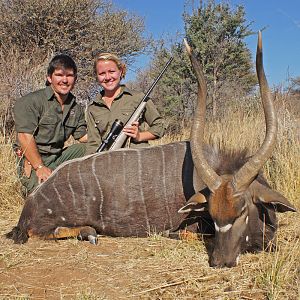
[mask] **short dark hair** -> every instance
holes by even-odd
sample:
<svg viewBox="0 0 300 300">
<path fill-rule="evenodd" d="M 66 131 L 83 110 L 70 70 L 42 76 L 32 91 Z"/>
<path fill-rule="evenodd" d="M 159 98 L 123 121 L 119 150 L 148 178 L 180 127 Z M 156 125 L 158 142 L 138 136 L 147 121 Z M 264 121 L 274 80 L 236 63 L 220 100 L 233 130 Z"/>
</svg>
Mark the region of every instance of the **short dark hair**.
<svg viewBox="0 0 300 300">
<path fill-rule="evenodd" d="M 74 72 L 75 78 L 77 75 L 77 67 L 75 62 L 69 55 L 65 54 L 62 53 L 62 54 L 55 55 L 51 60 L 48 67 L 47 72 L 47 76 L 51 76 L 57 68 L 58 69 L 72 69 Z M 46 85 L 50 85 L 50 84 L 47 79 L 46 84 Z"/>
</svg>

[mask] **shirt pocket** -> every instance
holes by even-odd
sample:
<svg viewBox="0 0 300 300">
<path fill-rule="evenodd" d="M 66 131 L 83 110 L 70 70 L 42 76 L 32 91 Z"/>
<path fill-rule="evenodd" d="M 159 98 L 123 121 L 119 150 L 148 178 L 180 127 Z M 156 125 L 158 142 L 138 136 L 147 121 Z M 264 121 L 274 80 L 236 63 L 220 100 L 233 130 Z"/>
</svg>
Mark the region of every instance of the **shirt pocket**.
<svg viewBox="0 0 300 300">
<path fill-rule="evenodd" d="M 38 141 L 42 143 L 46 143 L 52 141 L 56 134 L 56 131 L 60 121 L 56 118 L 53 116 L 54 117 L 48 116 L 41 118 L 38 126 L 37 139 Z"/>
<path fill-rule="evenodd" d="M 133 113 L 134 113 L 135 109 L 134 107 L 130 108 L 121 108 L 120 111 L 120 121 L 122 121 L 124 125 L 125 125 L 125 124 L 129 119 Z"/>
<path fill-rule="evenodd" d="M 68 118 L 70 119 L 66 120 L 64 127 L 65 136 L 65 140 L 67 140 L 70 136 L 71 135 L 74 133 L 77 127 L 77 123 L 75 118 Z"/>
<path fill-rule="evenodd" d="M 95 119 L 95 126 L 100 134 L 101 137 L 103 137 L 107 130 L 109 126 L 108 122 L 99 118 L 97 119 Z"/>
</svg>

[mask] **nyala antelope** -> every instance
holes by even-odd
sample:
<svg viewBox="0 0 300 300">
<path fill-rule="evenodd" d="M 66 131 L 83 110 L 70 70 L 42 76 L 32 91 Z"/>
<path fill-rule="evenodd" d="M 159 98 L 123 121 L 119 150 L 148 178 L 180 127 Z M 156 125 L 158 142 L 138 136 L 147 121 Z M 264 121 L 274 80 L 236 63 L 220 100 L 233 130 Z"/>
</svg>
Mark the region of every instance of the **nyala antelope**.
<svg viewBox="0 0 300 300">
<path fill-rule="evenodd" d="M 277 227 L 275 212 L 296 211 L 284 196 L 270 188 L 260 170 L 271 155 L 275 143 L 277 128 L 277 121 L 262 63 L 262 48 L 261 33 L 259 33 L 256 61 L 257 73 L 266 120 L 266 136 L 258 152 L 248 159 L 245 151 L 227 152 L 203 144 L 204 125 L 206 105 L 206 85 L 200 62 L 196 58 L 190 46 L 186 43 L 187 50 L 198 81 L 198 104 L 192 125 L 190 141 L 181 142 L 141 149 L 123 149 L 98 153 L 67 162 L 54 171 L 48 180 L 40 185 L 26 200 L 18 224 L 5 236 L 12 239 L 17 243 L 25 243 L 29 237 L 37 236 L 46 239 L 56 239 L 74 236 L 96 244 L 98 234 L 114 236 L 146 236 L 151 232 L 175 232 L 197 222 L 199 231 L 207 230 L 206 222 L 213 224 L 215 236 L 214 249 L 209 258 L 210 267 L 232 267 L 236 265 L 241 252 L 262 250 L 273 241 Z"/>
</svg>

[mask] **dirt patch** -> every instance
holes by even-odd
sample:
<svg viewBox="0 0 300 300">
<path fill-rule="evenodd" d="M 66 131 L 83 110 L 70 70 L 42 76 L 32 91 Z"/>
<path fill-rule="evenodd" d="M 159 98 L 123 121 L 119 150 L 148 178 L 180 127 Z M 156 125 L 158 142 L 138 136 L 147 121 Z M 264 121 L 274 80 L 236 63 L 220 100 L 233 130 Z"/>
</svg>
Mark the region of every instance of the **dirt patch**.
<svg viewBox="0 0 300 300">
<path fill-rule="evenodd" d="M 243 255 L 239 266 L 232 269 L 213 269 L 208 266 L 208 256 L 202 240 L 190 241 L 173 240 L 157 236 L 152 236 L 148 238 L 120 238 L 100 237 L 100 242 L 97 246 L 75 240 L 47 241 L 31 239 L 25 245 L 16 245 L 2 236 L 0 240 L 0 299 L 136 299 L 267 299 L 267 285 L 262 284 L 264 270 L 263 266 L 274 260 L 275 254 L 270 253 L 250 254 Z M 16 221 L 9 221 L 1 220 L 1 235 L 10 230 Z"/>
</svg>

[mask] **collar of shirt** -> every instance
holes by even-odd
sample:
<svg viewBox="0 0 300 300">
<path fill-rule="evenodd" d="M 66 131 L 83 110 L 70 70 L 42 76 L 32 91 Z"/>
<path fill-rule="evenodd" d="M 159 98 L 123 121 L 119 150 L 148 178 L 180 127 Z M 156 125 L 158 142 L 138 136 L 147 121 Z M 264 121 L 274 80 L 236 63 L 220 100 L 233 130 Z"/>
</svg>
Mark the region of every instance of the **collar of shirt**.
<svg viewBox="0 0 300 300">
<path fill-rule="evenodd" d="M 128 94 L 132 95 L 132 91 L 128 88 L 127 89 L 126 85 L 121 85 L 121 91 L 114 100 L 114 101 L 118 100 L 122 98 L 123 94 Z M 92 102 L 92 103 L 96 103 L 102 106 L 106 106 L 105 102 L 103 101 L 104 91 L 102 90 L 96 97 Z"/>
<path fill-rule="evenodd" d="M 52 100 L 56 97 L 55 96 L 53 89 L 52 90 L 51 86 L 46 86 L 45 90 L 45 94 L 48 101 Z M 65 103 L 63 104 L 67 105 L 71 105 L 75 100 L 75 96 L 71 93 L 69 93 L 68 97 Z"/>
<path fill-rule="evenodd" d="M 75 96 L 71 93 L 70 92 L 67 99 L 64 103 L 64 107 L 62 121 L 64 121 L 68 114 L 71 109 L 72 108 L 75 101 Z M 51 101 L 55 99 L 55 94 L 51 86 L 46 86 L 45 91 L 46 96 L 48 101 Z"/>
</svg>

